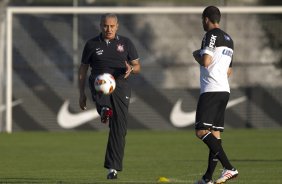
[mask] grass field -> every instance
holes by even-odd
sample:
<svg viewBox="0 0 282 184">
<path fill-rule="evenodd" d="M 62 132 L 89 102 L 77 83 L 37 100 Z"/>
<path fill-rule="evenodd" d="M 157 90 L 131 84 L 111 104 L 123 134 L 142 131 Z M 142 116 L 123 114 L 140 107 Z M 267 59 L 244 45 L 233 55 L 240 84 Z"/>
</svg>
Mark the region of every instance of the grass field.
<svg viewBox="0 0 282 184">
<path fill-rule="evenodd" d="M 53 183 L 55 184 L 60 183 L 64 184 L 73 183 L 78 184 L 87 183 L 91 184 L 106 183 L 142 183 L 146 184 L 157 183 L 157 179 L 162 176 L 170 179 L 170 183 L 183 183 L 192 184 L 196 179 L 200 178 L 206 167 L 208 149 L 201 141 L 195 138 L 193 131 L 188 130 L 186 131 L 128 131 L 124 164 L 124 171 L 119 173 L 119 179 L 115 181 L 108 181 L 105 179 L 106 171 L 103 167 L 104 155 L 107 139 L 107 132 L 63 132 L 50 133 L 44 132 L 30 132 L 7 134 L 0 134 L 0 183 Z M 223 144 L 228 155 L 231 161 L 239 170 L 239 177 L 228 183 L 246 183 L 250 184 L 255 183 L 267 184 L 282 183 L 282 129 L 274 130 L 257 130 L 247 129 L 245 130 L 226 130 L 223 136 Z M 216 170 L 215 177 L 221 172 L 219 164 Z"/>
</svg>

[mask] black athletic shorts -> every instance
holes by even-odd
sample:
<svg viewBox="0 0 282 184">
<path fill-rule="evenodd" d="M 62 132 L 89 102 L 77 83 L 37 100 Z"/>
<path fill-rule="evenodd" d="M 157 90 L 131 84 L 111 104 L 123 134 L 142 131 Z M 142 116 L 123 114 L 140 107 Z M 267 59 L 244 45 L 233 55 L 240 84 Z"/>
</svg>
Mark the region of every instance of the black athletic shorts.
<svg viewBox="0 0 282 184">
<path fill-rule="evenodd" d="M 225 110 L 229 99 L 230 93 L 228 92 L 205 92 L 207 93 L 202 93 L 199 98 L 197 106 L 196 117 L 195 129 L 198 130 L 215 130 L 223 132 L 224 128 L 224 120 Z"/>
</svg>

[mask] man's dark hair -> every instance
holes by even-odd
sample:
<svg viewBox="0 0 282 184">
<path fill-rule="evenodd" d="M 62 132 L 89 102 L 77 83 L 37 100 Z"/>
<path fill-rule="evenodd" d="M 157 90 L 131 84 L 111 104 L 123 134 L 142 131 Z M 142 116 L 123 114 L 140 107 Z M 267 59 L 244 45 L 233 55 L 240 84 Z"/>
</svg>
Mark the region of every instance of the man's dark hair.
<svg viewBox="0 0 282 184">
<path fill-rule="evenodd" d="M 202 14 L 202 18 L 206 18 L 205 17 L 209 18 L 209 20 L 213 23 L 219 23 L 220 21 L 221 15 L 220 11 L 217 7 L 213 6 L 209 6 L 205 8 Z"/>
</svg>

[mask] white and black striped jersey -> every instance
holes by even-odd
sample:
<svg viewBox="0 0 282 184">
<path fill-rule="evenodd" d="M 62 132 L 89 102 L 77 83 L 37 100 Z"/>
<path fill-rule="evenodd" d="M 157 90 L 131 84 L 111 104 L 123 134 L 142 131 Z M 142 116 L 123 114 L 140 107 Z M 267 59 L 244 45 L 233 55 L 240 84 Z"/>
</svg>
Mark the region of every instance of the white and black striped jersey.
<svg viewBox="0 0 282 184">
<path fill-rule="evenodd" d="M 215 28 L 207 32 L 204 37 L 202 42 L 201 51 L 201 55 L 207 54 L 212 56 L 212 62 L 208 67 L 200 66 L 200 75 L 201 93 L 207 92 L 224 91 L 230 92 L 230 90 L 227 73 L 229 67 L 232 67 L 232 63 L 233 51 L 234 47 L 232 38 L 226 33 L 219 28 Z"/>
</svg>

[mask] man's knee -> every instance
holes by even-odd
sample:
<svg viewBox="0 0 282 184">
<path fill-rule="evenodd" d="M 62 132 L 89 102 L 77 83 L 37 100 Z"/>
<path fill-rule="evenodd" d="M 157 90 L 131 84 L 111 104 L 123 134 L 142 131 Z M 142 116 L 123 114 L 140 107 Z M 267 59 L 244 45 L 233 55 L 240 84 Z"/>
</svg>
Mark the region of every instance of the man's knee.
<svg viewBox="0 0 282 184">
<path fill-rule="evenodd" d="M 195 132 L 196 136 L 200 139 L 209 132 L 211 131 L 208 130 L 196 130 Z"/>
<path fill-rule="evenodd" d="M 221 132 L 219 131 L 211 131 L 214 136 L 218 139 L 222 138 L 221 137 L 220 134 L 221 136 Z"/>
</svg>

